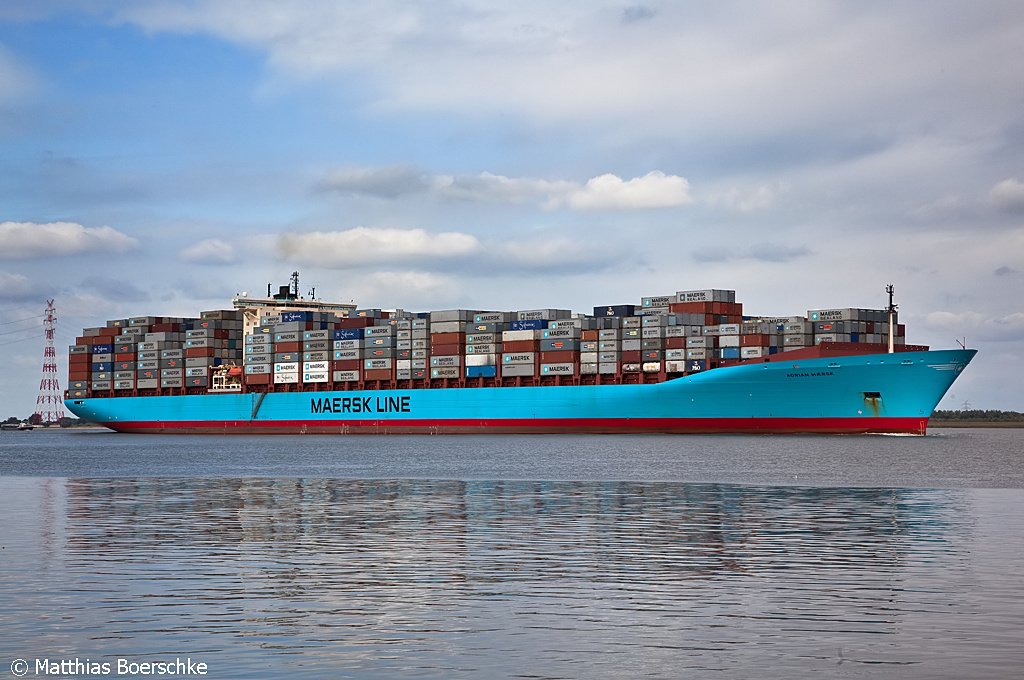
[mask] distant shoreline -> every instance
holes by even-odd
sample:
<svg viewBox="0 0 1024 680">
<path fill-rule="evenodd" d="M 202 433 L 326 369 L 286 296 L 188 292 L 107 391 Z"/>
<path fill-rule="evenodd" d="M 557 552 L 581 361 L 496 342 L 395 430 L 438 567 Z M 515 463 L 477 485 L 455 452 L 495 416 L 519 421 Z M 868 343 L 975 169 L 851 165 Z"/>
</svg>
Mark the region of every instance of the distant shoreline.
<svg viewBox="0 0 1024 680">
<path fill-rule="evenodd" d="M 929 422 L 929 427 L 944 428 L 1024 428 L 1024 421 L 998 421 L 931 419 Z"/>
</svg>

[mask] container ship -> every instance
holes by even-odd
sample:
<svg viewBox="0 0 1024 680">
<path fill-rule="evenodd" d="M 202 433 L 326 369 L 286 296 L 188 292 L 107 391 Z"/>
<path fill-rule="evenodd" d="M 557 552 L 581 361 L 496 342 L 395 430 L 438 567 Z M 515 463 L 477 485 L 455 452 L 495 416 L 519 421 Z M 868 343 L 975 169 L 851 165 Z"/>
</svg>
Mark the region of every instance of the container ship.
<svg viewBox="0 0 1024 680">
<path fill-rule="evenodd" d="M 682 433 L 925 433 L 931 412 L 977 351 L 965 348 L 940 350 L 905 343 L 905 327 L 898 323 L 890 285 L 887 309 L 813 309 L 800 316 L 745 316 L 733 290 L 686 290 L 667 295 L 642 297 L 639 304 L 595 306 L 591 315 L 564 309 L 501 311 L 458 309 L 415 313 L 402 310 L 367 309 L 300 296 L 296 272 L 291 283 L 262 298 L 239 295 L 228 309 L 204 311 L 194 318 L 148 316 L 108 320 L 104 326 L 85 329 L 70 349 L 66 408 L 81 418 L 121 432 L 233 434 Z"/>
</svg>

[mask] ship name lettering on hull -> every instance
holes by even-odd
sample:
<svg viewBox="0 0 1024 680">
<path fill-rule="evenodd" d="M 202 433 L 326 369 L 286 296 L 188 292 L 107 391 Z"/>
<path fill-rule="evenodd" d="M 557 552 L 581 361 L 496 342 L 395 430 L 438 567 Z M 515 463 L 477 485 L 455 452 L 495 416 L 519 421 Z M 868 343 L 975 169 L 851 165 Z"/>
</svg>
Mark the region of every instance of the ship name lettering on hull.
<svg viewBox="0 0 1024 680">
<path fill-rule="evenodd" d="M 355 413 L 359 414 L 372 413 L 411 413 L 410 396 L 394 396 L 374 397 L 368 396 L 366 397 L 324 397 L 311 399 L 311 413 L 315 414 L 334 413 Z"/>
</svg>

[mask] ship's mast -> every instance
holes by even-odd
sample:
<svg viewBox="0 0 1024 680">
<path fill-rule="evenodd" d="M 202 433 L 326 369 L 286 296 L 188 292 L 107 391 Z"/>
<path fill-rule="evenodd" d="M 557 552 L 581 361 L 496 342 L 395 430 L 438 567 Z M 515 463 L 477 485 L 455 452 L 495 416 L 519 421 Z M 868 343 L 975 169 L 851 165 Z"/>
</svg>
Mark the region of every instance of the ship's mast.
<svg viewBox="0 0 1024 680">
<path fill-rule="evenodd" d="M 894 303 L 894 287 L 891 283 L 887 285 L 886 290 L 889 296 L 889 303 L 887 308 L 888 320 L 888 353 L 894 353 L 895 349 L 895 337 L 897 318 L 897 310 L 898 306 Z"/>
</svg>

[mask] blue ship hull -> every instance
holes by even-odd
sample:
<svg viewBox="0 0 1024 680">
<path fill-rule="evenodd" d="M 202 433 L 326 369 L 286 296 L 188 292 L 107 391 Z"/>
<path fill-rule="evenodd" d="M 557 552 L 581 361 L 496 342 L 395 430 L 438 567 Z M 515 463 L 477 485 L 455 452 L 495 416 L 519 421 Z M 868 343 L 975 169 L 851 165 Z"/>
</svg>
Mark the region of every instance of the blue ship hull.
<svg viewBox="0 0 1024 680">
<path fill-rule="evenodd" d="M 977 351 L 973 350 L 940 350 L 777 361 L 719 368 L 655 384 L 453 388 L 200 394 L 196 395 L 67 399 L 65 405 L 80 418 L 123 432 L 246 434 L 250 433 L 395 434 L 584 432 L 589 433 L 859 433 L 882 432 L 924 434 L 932 411 Z"/>
</svg>

